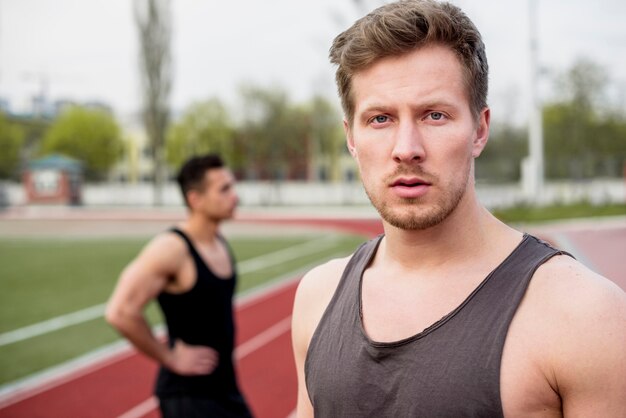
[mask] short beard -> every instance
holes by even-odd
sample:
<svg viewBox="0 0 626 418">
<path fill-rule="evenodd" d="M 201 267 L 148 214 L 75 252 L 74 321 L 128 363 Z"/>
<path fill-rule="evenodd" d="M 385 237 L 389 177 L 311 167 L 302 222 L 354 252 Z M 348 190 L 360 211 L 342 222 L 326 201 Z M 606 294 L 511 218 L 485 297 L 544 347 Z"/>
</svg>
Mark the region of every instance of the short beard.
<svg viewBox="0 0 626 418">
<path fill-rule="evenodd" d="M 439 202 L 430 210 L 415 212 L 409 210 L 420 204 L 417 199 L 404 199 L 405 206 L 410 206 L 408 213 L 396 213 L 384 202 L 378 206 L 372 201 L 380 215 L 386 222 L 397 228 L 409 231 L 425 230 L 439 224 L 447 218 L 455 210 L 463 196 L 464 193 L 455 193 L 452 200 L 445 203 Z"/>
<path fill-rule="evenodd" d="M 401 208 L 395 210 L 385 201 L 375 196 L 364 187 L 367 195 L 373 205 L 386 222 L 395 227 L 403 230 L 412 231 L 425 230 L 439 224 L 447 218 L 458 206 L 465 194 L 470 175 L 469 177 L 469 171 L 465 180 L 461 186 L 453 189 L 447 188 L 447 192 L 443 195 L 434 203 L 432 207 L 421 207 L 423 199 L 417 198 L 403 199 L 403 204 Z M 406 170 L 401 170 L 403 175 L 409 172 Z M 400 173 L 394 173 L 394 177 Z M 435 184 L 439 183 L 435 179 Z M 417 171 L 421 174 L 420 170 Z"/>
</svg>

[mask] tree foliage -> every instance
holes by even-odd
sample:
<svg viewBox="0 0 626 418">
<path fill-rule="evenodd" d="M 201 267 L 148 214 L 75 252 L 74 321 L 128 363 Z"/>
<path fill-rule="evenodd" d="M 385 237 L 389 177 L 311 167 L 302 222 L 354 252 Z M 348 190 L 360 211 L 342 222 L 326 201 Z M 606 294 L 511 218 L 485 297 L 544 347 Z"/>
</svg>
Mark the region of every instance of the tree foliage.
<svg viewBox="0 0 626 418">
<path fill-rule="evenodd" d="M 243 157 L 244 177 L 252 179 L 262 178 L 277 179 L 289 178 L 302 179 L 307 178 L 311 139 L 310 134 L 310 119 L 305 109 L 291 104 L 287 95 L 282 89 L 269 89 L 251 86 L 243 86 L 240 92 L 242 98 L 244 112 L 237 140 L 237 148 Z"/>
<path fill-rule="evenodd" d="M 46 133 L 40 147 L 40 154 L 59 153 L 80 160 L 85 164 L 87 177 L 93 179 L 102 178 L 119 158 L 123 148 L 123 144 L 118 126 L 113 117 L 105 111 L 75 107 L 66 111 L 59 116 Z"/>
<path fill-rule="evenodd" d="M 590 111 L 594 108 L 599 108 L 603 105 L 609 78 L 605 69 L 596 63 L 586 58 L 579 58 L 568 70 L 558 76 L 555 81 L 556 93 L 558 102 L 569 103 L 577 107 L 582 111 Z"/>
<path fill-rule="evenodd" d="M 193 104 L 187 108 L 180 120 L 172 125 L 168 132 L 166 144 L 166 153 L 168 163 L 175 167 L 182 165 L 184 161 L 194 155 L 212 152 L 220 153 L 224 159 L 232 163 L 235 158 L 234 146 L 235 130 L 227 109 L 218 99 L 211 99 L 206 101 Z"/>
<path fill-rule="evenodd" d="M 317 176 L 321 180 L 339 180 L 340 176 L 339 167 L 340 157 L 345 149 L 345 137 L 342 125 L 340 114 L 334 106 L 327 100 L 320 96 L 315 96 L 310 103 L 311 123 L 311 127 L 313 143 L 316 148 L 313 154 L 320 166 L 321 172 Z"/>
<path fill-rule="evenodd" d="M 168 162 L 177 167 L 194 153 L 219 152 L 234 170 L 238 178 L 252 180 L 308 179 L 335 180 L 339 178 L 338 165 L 344 141 L 340 112 L 322 96 L 301 104 L 292 103 L 283 90 L 247 85 L 240 89 L 241 110 L 236 121 L 228 115 L 235 114 L 216 98 L 191 105 L 172 126 L 167 135 L 167 150 Z"/>
<path fill-rule="evenodd" d="M 602 176 L 621 176 L 626 159 L 626 120 L 622 112 L 617 109 L 611 109 L 606 98 L 606 88 L 608 84 L 608 78 L 603 68 L 586 59 L 580 59 L 557 81 L 558 92 L 557 99 L 544 107 L 544 135 L 546 162 L 546 173 L 548 177 L 581 179 Z"/>
<path fill-rule="evenodd" d="M 3 113 L 0 113 L 0 149 L 2 150 L 0 153 L 0 178 L 9 178 L 15 175 L 20 163 L 20 154 L 24 141 L 25 135 L 23 129 L 16 124 L 9 121 Z"/>
<path fill-rule="evenodd" d="M 607 97 L 607 89 L 610 85 L 610 80 L 604 68 L 587 59 L 580 59 L 555 79 L 555 98 L 543 107 L 544 158 L 546 179 L 584 179 L 596 177 L 621 177 L 626 163 L 626 113 L 618 106 L 612 106 Z M 476 163 L 476 175 L 478 180 L 501 181 L 515 181 L 520 179 L 520 164 L 528 152 L 527 130 L 508 124 L 492 125 L 489 143 Z"/>
<path fill-rule="evenodd" d="M 519 127 L 506 123 L 501 124 L 495 124 L 491 126 L 489 141 L 481 155 L 476 161 L 476 178 L 480 181 L 486 181 L 498 183 L 519 181 L 521 174 L 521 162 L 528 153 L 527 129 L 524 127 Z"/>
</svg>

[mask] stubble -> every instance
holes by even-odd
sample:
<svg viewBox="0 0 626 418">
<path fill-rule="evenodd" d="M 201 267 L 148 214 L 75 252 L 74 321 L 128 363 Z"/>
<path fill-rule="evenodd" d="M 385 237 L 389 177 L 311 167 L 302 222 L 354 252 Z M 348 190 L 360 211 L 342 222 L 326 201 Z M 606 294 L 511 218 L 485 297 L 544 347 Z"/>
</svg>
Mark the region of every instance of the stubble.
<svg viewBox="0 0 626 418">
<path fill-rule="evenodd" d="M 384 193 L 377 194 L 364 184 L 365 191 L 372 204 L 386 222 L 397 228 L 409 231 L 424 230 L 436 226 L 450 216 L 458 206 L 466 192 L 469 179 L 469 167 L 464 173 L 464 179 L 458 182 L 446 185 L 440 184 L 439 178 L 435 175 L 427 173 L 418 166 L 409 168 L 404 166 L 398 166 L 397 170 L 391 175 L 384 179 L 384 188 L 400 175 L 412 175 L 428 181 L 433 189 L 429 194 L 438 193 L 435 198 L 428 196 L 416 198 L 403 198 L 398 202 L 384 199 Z"/>
</svg>

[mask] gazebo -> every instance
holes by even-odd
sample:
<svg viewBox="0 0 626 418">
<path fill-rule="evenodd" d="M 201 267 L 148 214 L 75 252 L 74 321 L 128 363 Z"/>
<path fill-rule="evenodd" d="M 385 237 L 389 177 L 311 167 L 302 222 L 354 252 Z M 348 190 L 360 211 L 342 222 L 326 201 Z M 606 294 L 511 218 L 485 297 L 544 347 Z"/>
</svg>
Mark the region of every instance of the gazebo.
<svg viewBox="0 0 626 418">
<path fill-rule="evenodd" d="M 58 154 L 53 154 L 42 158 L 30 161 L 26 169 L 23 174 L 23 183 L 26 194 L 26 200 L 28 204 L 62 204 L 77 205 L 81 204 L 81 190 L 83 167 L 82 163 L 75 159 Z"/>
</svg>

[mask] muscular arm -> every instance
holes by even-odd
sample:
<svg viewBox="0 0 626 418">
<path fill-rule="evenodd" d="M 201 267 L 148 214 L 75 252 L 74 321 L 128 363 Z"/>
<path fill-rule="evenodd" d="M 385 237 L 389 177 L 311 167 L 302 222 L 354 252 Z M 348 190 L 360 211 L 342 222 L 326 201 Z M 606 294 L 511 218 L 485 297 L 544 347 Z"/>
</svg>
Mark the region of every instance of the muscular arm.
<svg viewBox="0 0 626 418">
<path fill-rule="evenodd" d="M 292 320 L 292 341 L 297 373 L 298 384 L 297 407 L 297 418 L 313 418 L 314 412 L 306 387 L 305 380 L 304 365 L 309 344 L 313 334 L 335 290 L 348 259 L 338 259 L 317 267 L 305 275 L 299 285 L 295 299 Z"/>
<path fill-rule="evenodd" d="M 144 316 L 145 306 L 167 287 L 170 277 L 176 276 L 186 255 L 186 249 L 183 242 L 171 234 L 155 237 L 146 247 L 123 271 L 116 287 L 107 305 L 105 317 L 107 321 L 134 345 L 140 351 L 176 373 L 189 375 L 210 373 L 216 365 L 216 356 L 215 351 L 207 347 L 190 346 L 178 340 L 173 350 L 154 336 L 149 325 Z"/>
<path fill-rule="evenodd" d="M 579 293 L 573 297 L 575 308 L 563 321 L 571 321 L 564 331 L 563 339 L 566 344 L 558 351 L 555 359 L 556 377 L 560 395 L 563 401 L 563 414 L 567 418 L 598 416 L 609 418 L 626 417 L 626 294 L 615 285 L 585 270 L 580 271 L 572 269 L 571 274 L 575 275 L 573 286 L 577 286 Z"/>
<path fill-rule="evenodd" d="M 559 257 L 548 263 L 537 272 L 537 281 L 533 309 L 540 313 L 534 322 L 541 332 L 542 340 L 537 342 L 538 350 L 537 358 L 542 355 L 543 369 L 547 379 L 560 398 L 563 416 L 569 418 L 598 416 L 610 418 L 626 417 L 626 294 L 612 282 L 592 272 L 577 262 L 567 257 Z"/>
</svg>

